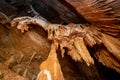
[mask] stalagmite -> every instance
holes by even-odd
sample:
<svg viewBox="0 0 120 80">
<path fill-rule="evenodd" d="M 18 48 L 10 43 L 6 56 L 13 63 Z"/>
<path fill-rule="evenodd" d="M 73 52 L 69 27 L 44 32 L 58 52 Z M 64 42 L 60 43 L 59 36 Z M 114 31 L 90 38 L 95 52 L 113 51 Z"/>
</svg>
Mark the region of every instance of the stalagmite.
<svg viewBox="0 0 120 80">
<path fill-rule="evenodd" d="M 40 72 L 38 76 L 37 80 L 64 80 L 64 78 L 63 74 L 61 70 L 60 64 L 58 60 L 56 50 L 58 46 L 58 43 L 57 45 L 55 41 L 51 46 L 51 49 L 48 57 L 45 61 L 41 63 L 40 68 Z"/>
</svg>

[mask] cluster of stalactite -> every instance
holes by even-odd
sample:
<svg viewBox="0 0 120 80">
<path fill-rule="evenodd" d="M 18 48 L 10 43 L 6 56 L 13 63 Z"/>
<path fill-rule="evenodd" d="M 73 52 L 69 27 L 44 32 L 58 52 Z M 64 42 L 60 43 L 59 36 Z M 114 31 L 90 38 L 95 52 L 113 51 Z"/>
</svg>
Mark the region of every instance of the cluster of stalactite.
<svg viewBox="0 0 120 80">
<path fill-rule="evenodd" d="M 62 79 L 60 80 L 64 79 L 62 74 L 61 71 L 60 65 L 56 55 L 58 54 L 56 52 L 59 48 L 62 56 L 63 58 L 65 53 L 66 53 L 71 56 L 72 59 L 76 61 L 83 62 L 85 62 L 88 66 L 95 63 L 94 62 L 94 61 L 90 54 L 88 48 L 87 50 L 87 46 L 95 48 L 93 47 L 97 46 L 96 51 L 96 53 L 90 53 L 93 55 L 97 58 L 99 62 L 103 62 L 101 63 L 106 66 L 114 69 L 119 72 L 120 72 L 120 67 L 119 69 L 120 64 L 119 63 L 120 53 L 119 48 L 120 50 L 120 43 L 119 39 L 117 39 L 113 37 L 101 32 L 102 29 L 98 27 L 96 25 L 92 25 L 74 24 L 63 25 L 57 24 L 52 24 L 47 22 L 42 19 L 33 18 L 27 17 L 22 17 L 18 18 L 15 18 L 11 23 L 11 24 L 14 28 L 15 25 L 19 30 L 20 28 L 21 32 L 28 31 L 29 28 L 31 24 L 37 25 L 47 31 L 48 37 L 48 39 L 52 41 L 51 48 L 49 55 L 53 57 L 48 57 L 48 59 L 44 62 L 41 65 L 42 68 L 40 68 L 41 72 L 43 70 L 49 70 L 52 76 L 51 80 L 52 79 L 56 79 L 61 76 Z M 119 33 L 120 30 L 119 27 L 117 29 L 113 30 L 114 32 Z M 47 65 L 51 65 L 52 66 L 47 66 Z M 104 29 L 106 28 L 105 26 Z M 41 78 L 40 80 L 42 80 Z M 57 66 L 54 66 L 55 65 Z M 41 74 L 42 76 L 42 73 Z M 55 75 L 57 76 L 54 76 Z"/>
</svg>

